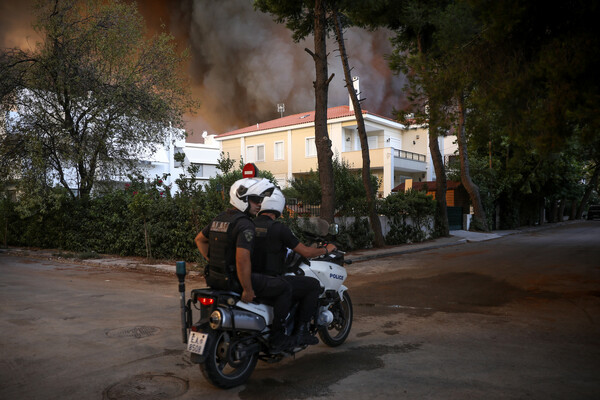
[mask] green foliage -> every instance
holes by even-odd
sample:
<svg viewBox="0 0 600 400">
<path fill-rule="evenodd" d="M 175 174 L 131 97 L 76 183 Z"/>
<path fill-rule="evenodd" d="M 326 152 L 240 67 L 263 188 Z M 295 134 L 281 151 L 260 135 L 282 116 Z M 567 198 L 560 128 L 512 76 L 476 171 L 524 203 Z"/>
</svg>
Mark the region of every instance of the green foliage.
<svg viewBox="0 0 600 400">
<path fill-rule="evenodd" d="M 336 156 L 333 160 L 333 167 L 335 186 L 335 194 L 336 216 L 362 216 L 367 215 L 366 193 L 360 172 L 353 170 L 347 161 L 341 160 Z M 283 190 L 284 195 L 288 198 L 295 198 L 307 204 L 320 204 L 321 195 L 321 191 L 318 171 L 312 171 L 299 178 L 293 179 L 289 188 Z M 375 176 L 371 176 L 371 181 L 374 188 L 379 187 L 379 181 Z"/>
<path fill-rule="evenodd" d="M 89 16 L 70 0 L 59 2 L 56 11 L 41 1 L 39 28 L 44 37 L 42 45 L 27 54 L 13 49 L 0 56 L 0 85 L 3 107 L 19 107 L 27 111 L 18 124 L 9 124 L 10 131 L 0 139 L 0 162 L 1 186 L 18 175 L 18 202 L 3 196 L 0 200 L 0 236 L 6 244 L 58 248 L 83 254 L 106 253 L 146 256 L 151 248 L 154 258 L 199 260 L 192 238 L 218 213 L 229 206 L 229 187 L 242 176 L 234 161 L 222 154 L 218 174 L 205 185 L 195 178 L 197 168 L 189 166 L 190 177 L 177 179 L 181 190 L 172 197 L 158 178 L 147 182 L 135 176 L 130 186 L 101 191 L 94 184 L 101 175 L 111 175 L 116 160 L 130 160 L 138 147 L 160 142 L 167 122 L 179 127 L 184 108 L 190 104 L 177 66 L 186 56 L 175 54 L 172 39 L 167 35 L 149 38 L 143 34 L 142 20 L 132 3 L 90 1 Z M 466 88 L 467 130 L 472 179 L 479 187 L 490 224 L 495 208 L 500 207 L 500 228 L 512 228 L 538 220 L 539 208 L 551 202 L 577 203 L 588 189 L 591 201 L 598 201 L 598 187 L 588 187 L 600 159 L 598 141 L 598 35 L 592 34 L 598 5 L 593 2 L 564 3 L 539 14 L 538 4 L 519 1 L 497 2 L 404 1 L 335 2 L 356 24 L 386 26 L 397 31 L 390 63 L 394 71 L 410 73 L 409 101 L 418 108 L 418 120 L 445 132 L 452 126 L 456 92 Z M 393 221 L 387 240 L 390 244 L 423 240 L 423 228 L 428 223 L 433 205 L 415 193 L 391 195 L 379 209 Z M 340 160 L 335 160 L 336 204 L 340 216 L 365 216 L 365 195 L 360 176 Z M 300 0 L 289 2 L 258 0 L 255 7 L 270 12 L 291 29 L 298 40 L 314 30 L 311 3 Z M 311 172 L 284 191 L 286 196 L 317 204 L 322 200 L 318 172 Z M 366 220 L 358 218 L 339 235 L 348 249 L 371 245 Z M 76 167 L 82 184 L 79 195 L 50 185 L 60 174 L 59 164 L 69 168 Z M 286 217 L 299 238 L 298 219 Z M 17 96 L 25 88 L 36 95 L 28 99 Z M 50 119 L 45 104 L 51 104 L 56 111 Z M 260 175 L 274 181 L 271 175 L 262 171 Z M 182 163 L 186 158 L 178 154 L 175 160 Z"/>
<path fill-rule="evenodd" d="M 362 218 L 356 217 L 352 223 L 346 226 L 342 225 L 340 228 L 340 232 L 335 240 L 342 250 L 347 251 L 366 248 L 372 248 L 373 246 L 374 234 L 370 226 L 368 218 Z"/>
<path fill-rule="evenodd" d="M 283 190 L 284 195 L 288 198 L 294 198 L 306 204 L 320 204 L 321 198 L 321 191 L 318 172 L 311 169 L 308 173 L 300 177 L 292 179 L 289 187 Z"/>
<path fill-rule="evenodd" d="M 469 147 L 472 179 L 480 188 L 482 202 L 488 217 L 488 224 L 496 229 L 513 229 L 520 226 L 539 223 L 539 208 L 559 201 L 577 201 L 582 198 L 585 188 L 582 177 L 586 175 L 587 167 L 591 164 L 584 159 L 595 157 L 594 148 L 585 147 L 575 138 L 569 139 L 560 153 L 543 154 L 532 144 L 527 145 L 511 142 L 510 138 L 499 134 L 491 135 L 491 131 L 494 127 L 486 117 L 474 112 L 472 128 L 475 132 L 470 134 Z M 455 162 L 447 166 L 449 180 L 460 181 L 460 166 Z M 486 128 L 490 134 L 489 140 L 484 140 L 478 131 Z M 495 221 L 496 208 L 499 210 L 499 221 Z"/>
<path fill-rule="evenodd" d="M 254 5 L 255 9 L 271 14 L 277 23 L 284 23 L 289 30 L 293 33 L 292 37 L 296 43 L 304 39 L 314 31 L 314 1 L 313 3 L 302 0 L 283 1 L 263 0 L 255 0 Z"/>
<path fill-rule="evenodd" d="M 8 244 L 9 230 L 12 237 L 11 228 L 13 224 L 11 222 L 15 220 L 17 216 L 15 209 L 15 203 L 11 201 L 9 197 L 5 195 L 6 196 L 0 196 L 0 246 L 6 248 Z"/>
<path fill-rule="evenodd" d="M 445 132 L 456 123 L 456 104 L 459 99 L 465 102 L 468 145 L 471 178 L 478 186 L 488 224 L 492 226 L 496 207 L 500 207 L 501 224 L 495 228 L 513 228 L 525 223 L 539 222 L 539 210 L 545 203 L 577 197 L 585 202 L 593 190 L 589 185 L 582 196 L 583 165 L 597 164 L 600 151 L 595 140 L 600 124 L 597 111 L 600 90 L 596 72 L 600 63 L 599 36 L 593 34 L 599 5 L 593 2 L 557 3 L 545 13 L 539 13 L 539 3 L 518 0 L 497 2 L 479 1 L 458 2 L 444 1 L 404 1 L 392 6 L 388 0 L 377 1 L 375 7 L 366 7 L 354 17 L 371 27 L 384 26 L 395 30 L 396 35 L 392 40 L 395 49 L 389 59 L 392 70 L 408 75 L 408 99 L 412 103 L 417 121 L 426 123 Z M 574 141 L 582 146 L 576 154 L 572 152 Z"/>
<path fill-rule="evenodd" d="M 368 215 L 365 186 L 364 187 L 360 170 L 354 172 L 347 162 L 336 157 L 333 164 L 334 168 L 336 210 L 337 215 L 344 216 L 354 216 L 356 217 Z M 371 186 L 376 189 L 372 192 L 376 193 L 380 183 L 375 176 L 371 175 Z"/>
<path fill-rule="evenodd" d="M 383 201 L 380 211 L 390 219 L 390 230 L 386 237 L 386 244 L 394 244 L 420 242 L 428 239 L 427 231 L 432 222 L 436 205 L 435 200 L 430 196 L 420 191 L 410 190 L 406 192 L 399 192 L 391 194 Z"/>
<path fill-rule="evenodd" d="M 135 171 L 138 154 L 160 145 L 171 133 L 169 127 L 183 128 L 183 115 L 197 107 L 197 102 L 193 100 L 181 66 L 187 58 L 186 53 L 176 54 L 174 38 L 164 33 L 151 36 L 146 33 L 144 22 L 134 2 L 90 0 L 63 0 L 54 2 L 37 2 L 35 27 L 42 39 L 36 47 L 3 52 L 0 58 L 0 75 L 2 79 L 2 105 L 18 112 L 8 118 L 5 135 L 0 136 L 0 166 L 7 174 L 17 175 L 21 182 L 29 181 L 42 189 L 55 180 L 73 197 L 89 197 L 97 181 L 114 176 L 124 170 Z M 64 177 L 73 174 L 77 176 L 70 181 Z"/>
<path fill-rule="evenodd" d="M 229 189 L 231 184 L 242 177 L 242 163 L 237 169 L 229 157 L 222 154 L 219 163 L 219 174 L 203 186 L 193 173 L 195 168 L 190 166 L 191 178 L 180 177 L 177 181 L 181 190 L 171 197 L 170 188 L 165 185 L 166 176 L 146 180 L 141 176 L 129 176 L 130 183 L 118 188 L 107 189 L 103 192 L 95 192 L 89 199 L 73 198 L 63 189 L 58 187 L 45 189 L 44 195 L 32 198 L 23 195 L 16 203 L 5 196 L 0 199 L 0 230 L 6 238 L 7 243 L 12 245 L 54 248 L 81 254 L 117 254 L 125 256 L 144 256 L 157 259 L 177 259 L 192 262 L 201 262 L 201 258 L 193 240 L 197 233 L 219 213 L 229 207 Z M 260 176 L 275 181 L 271 173 L 261 171 Z"/>
</svg>

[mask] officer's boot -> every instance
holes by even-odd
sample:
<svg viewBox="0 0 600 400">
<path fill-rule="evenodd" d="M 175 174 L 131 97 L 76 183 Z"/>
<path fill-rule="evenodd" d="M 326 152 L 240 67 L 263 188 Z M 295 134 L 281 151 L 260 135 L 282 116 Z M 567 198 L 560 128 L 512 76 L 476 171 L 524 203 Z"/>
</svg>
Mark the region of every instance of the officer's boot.
<svg viewBox="0 0 600 400">
<path fill-rule="evenodd" d="M 319 344 L 318 338 L 310 333 L 309 328 L 309 322 L 300 324 L 296 333 L 296 338 L 298 346 Z"/>
<path fill-rule="evenodd" d="M 279 353 L 286 350 L 293 348 L 295 344 L 295 339 L 285 334 L 283 330 L 278 330 L 280 331 L 275 332 L 271 335 L 270 342 L 270 353 Z"/>
</svg>

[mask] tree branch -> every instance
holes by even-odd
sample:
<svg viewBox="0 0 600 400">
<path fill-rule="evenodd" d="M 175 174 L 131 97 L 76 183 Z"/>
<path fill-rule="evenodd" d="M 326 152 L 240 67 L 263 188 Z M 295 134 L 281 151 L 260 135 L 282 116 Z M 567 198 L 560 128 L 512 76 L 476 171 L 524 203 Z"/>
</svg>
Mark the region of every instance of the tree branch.
<svg viewBox="0 0 600 400">
<path fill-rule="evenodd" d="M 307 48 L 303 49 L 308 53 L 310 54 L 313 59 L 316 59 L 316 55 L 309 49 Z"/>
<path fill-rule="evenodd" d="M 330 85 L 329 84 L 334 77 L 335 75 L 333 72 L 326 82 L 326 85 Z"/>
</svg>

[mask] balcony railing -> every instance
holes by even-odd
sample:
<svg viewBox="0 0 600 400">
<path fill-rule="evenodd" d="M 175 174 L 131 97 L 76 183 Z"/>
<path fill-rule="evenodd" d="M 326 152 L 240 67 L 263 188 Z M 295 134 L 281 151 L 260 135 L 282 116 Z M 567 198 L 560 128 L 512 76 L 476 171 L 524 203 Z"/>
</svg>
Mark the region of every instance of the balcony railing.
<svg viewBox="0 0 600 400">
<path fill-rule="evenodd" d="M 414 153 L 406 151 L 395 149 L 394 150 L 394 157 L 400 158 L 417 161 L 422 162 L 426 162 L 426 156 L 422 154 Z"/>
</svg>

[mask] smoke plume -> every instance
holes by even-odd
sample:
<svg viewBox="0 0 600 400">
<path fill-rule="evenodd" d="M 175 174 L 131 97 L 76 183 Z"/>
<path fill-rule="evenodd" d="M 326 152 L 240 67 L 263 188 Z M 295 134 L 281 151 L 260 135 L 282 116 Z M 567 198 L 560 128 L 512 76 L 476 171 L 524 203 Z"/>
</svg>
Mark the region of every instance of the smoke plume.
<svg viewBox="0 0 600 400">
<path fill-rule="evenodd" d="M 137 3 L 150 29 L 157 30 L 163 25 L 174 35 L 180 48 L 189 47 L 191 51 L 191 60 L 188 67 L 194 95 L 200 100 L 201 106 L 195 115 L 188 116 L 188 131 L 194 132 L 187 141 L 202 142 L 201 134 L 205 129 L 210 134 L 217 134 L 273 119 L 278 118 L 277 103 L 285 103 L 285 115 L 314 110 L 314 95 L 313 84 L 315 73 L 313 60 L 304 48 L 313 49 L 312 36 L 302 43 L 294 43 L 290 32 L 285 26 L 274 22 L 271 15 L 254 10 L 252 0 L 144 0 Z M 390 118 L 393 109 L 402 107 L 406 101 L 403 93 L 404 77 L 391 74 L 384 56 L 391 52 L 389 31 L 370 32 L 356 28 L 345 31 L 346 44 L 353 76 L 359 76 L 363 108 Z M 31 17 L 25 2 L 21 1 L 16 12 L 14 7 L 0 6 L 0 46 L 22 46 L 30 29 Z M 329 61 L 329 74 L 336 74 L 329 86 L 329 107 L 348 104 L 348 96 L 343 79 L 343 72 L 336 42 L 331 38 L 328 43 Z"/>
</svg>

